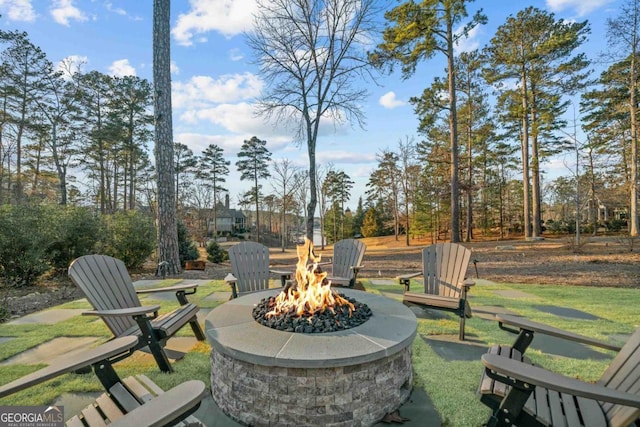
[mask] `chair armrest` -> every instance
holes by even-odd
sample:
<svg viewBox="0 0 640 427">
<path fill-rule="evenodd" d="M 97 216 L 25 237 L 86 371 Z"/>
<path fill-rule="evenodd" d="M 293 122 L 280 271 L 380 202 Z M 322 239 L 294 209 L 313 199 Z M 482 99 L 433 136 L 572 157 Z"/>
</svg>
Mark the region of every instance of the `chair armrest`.
<svg viewBox="0 0 640 427">
<path fill-rule="evenodd" d="M 196 284 L 184 284 L 180 285 L 176 285 L 168 287 L 160 288 L 153 288 L 136 290 L 136 294 L 152 293 L 161 292 L 176 292 L 186 290 L 196 289 L 200 285 Z"/>
<path fill-rule="evenodd" d="M 468 289 L 469 288 L 476 285 L 476 282 L 472 279 L 464 279 L 463 283 L 462 284 L 464 287 Z"/>
<path fill-rule="evenodd" d="M 133 410 L 109 425 L 111 427 L 124 427 L 139 426 L 160 427 L 168 425 L 172 422 L 184 415 L 193 412 L 204 398 L 206 389 L 205 384 L 201 381 L 195 380 L 191 380 L 180 384 L 154 398 Z"/>
<path fill-rule="evenodd" d="M 622 347 L 617 345 L 574 333 L 541 323 L 532 321 L 521 317 L 503 314 L 496 314 L 496 320 L 498 320 L 500 327 L 511 332 L 518 332 L 503 327 L 504 324 L 514 326 L 527 331 L 535 333 L 539 333 L 589 345 L 615 351 L 620 351 Z"/>
<path fill-rule="evenodd" d="M 160 310 L 160 305 L 154 305 L 148 306 L 133 307 L 121 309 L 109 310 L 98 310 L 86 311 L 81 314 L 83 315 L 96 315 L 102 317 L 113 317 L 132 316 L 136 316 L 151 313 L 156 313 Z"/>
<path fill-rule="evenodd" d="M 270 269 L 269 271 L 274 274 L 282 276 L 290 276 L 294 274 L 292 271 L 274 270 Z"/>
<path fill-rule="evenodd" d="M 51 360 L 48 366 L 39 370 L 17 379 L 7 384 L 0 386 L 0 398 L 4 397 L 32 386 L 43 382 L 69 372 L 75 371 L 101 361 L 120 355 L 133 349 L 138 344 L 138 337 L 134 336 L 123 336 L 125 337 L 116 338 L 97 347 L 91 348 L 71 356 L 65 354 Z"/>
<path fill-rule="evenodd" d="M 585 382 L 549 371 L 542 368 L 505 357 L 493 354 L 483 354 L 482 359 L 483 365 L 490 370 L 508 378 L 504 378 L 506 384 L 513 385 L 510 378 L 516 379 L 520 381 L 560 392 L 606 402 L 640 408 L 640 396 L 600 385 Z M 491 376 L 499 381 L 501 379 Z"/>
<path fill-rule="evenodd" d="M 234 299 L 238 297 L 237 286 L 237 278 L 232 274 L 230 273 L 225 276 L 224 280 L 227 285 L 230 286 L 232 294 L 230 298 Z"/>
<path fill-rule="evenodd" d="M 287 283 L 287 280 L 290 280 L 292 275 L 295 274 L 291 271 L 275 270 L 270 269 L 269 272 L 273 274 L 276 274 L 280 276 L 281 286 L 285 287 Z"/>
<path fill-rule="evenodd" d="M 357 272 L 358 271 L 363 268 L 364 268 L 364 265 L 358 265 L 356 266 L 350 266 L 350 270 L 351 269 Z"/>
<path fill-rule="evenodd" d="M 410 273 L 398 276 L 396 278 L 401 282 L 404 280 L 410 279 L 421 275 L 424 273 L 422 272 L 413 272 L 415 273 Z"/>
</svg>

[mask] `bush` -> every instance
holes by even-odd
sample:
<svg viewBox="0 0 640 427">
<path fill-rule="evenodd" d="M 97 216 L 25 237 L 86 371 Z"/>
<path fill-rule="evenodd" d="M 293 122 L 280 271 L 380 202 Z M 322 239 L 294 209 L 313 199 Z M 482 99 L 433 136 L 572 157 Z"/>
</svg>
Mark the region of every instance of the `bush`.
<svg viewBox="0 0 640 427">
<path fill-rule="evenodd" d="M 179 256 L 181 267 L 184 268 L 186 261 L 196 260 L 200 257 L 199 252 L 195 243 L 189 237 L 187 228 L 183 222 L 179 221 L 177 225 L 178 242 Z"/>
<path fill-rule="evenodd" d="M 208 244 L 206 248 L 207 254 L 208 254 L 207 258 L 209 262 L 216 263 L 221 263 L 229 259 L 228 252 L 221 247 L 215 240 L 211 240 Z"/>
<path fill-rule="evenodd" d="M 47 259 L 46 250 L 52 240 L 51 235 L 51 228 L 52 212 L 47 207 L 26 205 L 18 206 L 7 206 L 0 207 L 0 277 L 7 286 L 21 287 L 34 285 L 39 277 L 50 269 Z"/>
<path fill-rule="evenodd" d="M 122 260 L 129 269 L 139 268 L 150 256 L 154 251 L 156 247 L 156 237 L 154 224 L 152 219 L 145 215 L 136 211 L 125 211 L 103 216 L 104 234 L 103 253 Z"/>
<path fill-rule="evenodd" d="M 622 219 L 613 219 L 605 223 L 605 225 L 608 231 L 619 231 L 623 228 L 627 228 L 627 221 Z"/>
<path fill-rule="evenodd" d="M 56 213 L 52 225 L 52 235 L 53 241 L 47 246 L 47 258 L 57 274 L 65 273 L 72 261 L 77 257 L 91 253 L 100 239 L 101 227 L 101 223 L 99 217 L 90 210 L 82 207 L 73 207 L 63 206 L 55 209 Z"/>
</svg>

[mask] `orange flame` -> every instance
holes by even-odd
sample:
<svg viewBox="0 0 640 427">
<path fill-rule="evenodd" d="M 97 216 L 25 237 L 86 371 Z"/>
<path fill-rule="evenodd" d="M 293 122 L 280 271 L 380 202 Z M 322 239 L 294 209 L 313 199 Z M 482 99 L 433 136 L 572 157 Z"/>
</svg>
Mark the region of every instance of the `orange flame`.
<svg viewBox="0 0 640 427">
<path fill-rule="evenodd" d="M 351 314 L 355 309 L 354 305 L 331 289 L 330 282 L 326 280 L 327 272 L 322 272 L 318 265 L 321 257 L 314 254 L 312 242 L 305 237 L 305 244 L 297 247 L 298 260 L 296 271 L 296 286 L 288 287 L 276 296 L 274 308 L 266 314 L 266 317 L 276 316 L 288 313 L 294 313 L 299 317 L 306 313 L 310 316 L 318 312 L 323 312 L 328 309 L 333 312 L 333 307 L 347 305 Z"/>
</svg>

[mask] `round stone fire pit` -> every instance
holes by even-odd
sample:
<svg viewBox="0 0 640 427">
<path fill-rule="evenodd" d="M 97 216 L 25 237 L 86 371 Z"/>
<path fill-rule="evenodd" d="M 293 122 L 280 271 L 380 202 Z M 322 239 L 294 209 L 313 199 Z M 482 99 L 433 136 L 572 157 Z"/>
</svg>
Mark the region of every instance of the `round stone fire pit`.
<svg viewBox="0 0 640 427">
<path fill-rule="evenodd" d="M 368 305 L 374 314 L 364 324 L 348 330 L 317 334 L 309 334 L 279 331 L 259 324 L 252 318 L 252 308 L 265 296 L 277 294 L 280 290 L 274 289 L 255 293 L 232 300 L 214 309 L 206 318 L 205 329 L 211 345 L 211 381 L 213 398 L 222 411 L 237 421 L 252 426 L 271 426 L 327 425 L 370 426 L 406 401 L 412 388 L 411 345 L 415 336 L 417 324 L 415 316 L 409 309 L 397 301 L 378 295 L 350 289 L 339 289 L 342 293 Z"/>
</svg>

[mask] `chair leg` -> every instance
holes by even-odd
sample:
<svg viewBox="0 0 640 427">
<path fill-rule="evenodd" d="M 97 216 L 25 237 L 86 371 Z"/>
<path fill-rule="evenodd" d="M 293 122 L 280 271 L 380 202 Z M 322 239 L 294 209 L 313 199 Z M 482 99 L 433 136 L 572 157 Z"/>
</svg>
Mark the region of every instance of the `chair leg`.
<svg viewBox="0 0 640 427">
<path fill-rule="evenodd" d="M 161 343 L 156 336 L 156 331 L 154 331 L 148 318 L 144 316 L 134 316 L 139 326 L 142 335 L 140 338 L 149 348 L 160 370 L 164 372 L 173 372 L 173 368 L 171 367 L 170 363 Z"/>
<path fill-rule="evenodd" d="M 200 325 L 196 316 L 194 316 L 194 317 L 189 323 L 192 330 L 196 338 L 200 341 L 204 341 L 206 338 L 204 333 Z"/>
<path fill-rule="evenodd" d="M 173 369 L 163 348 L 161 344 L 154 338 L 147 341 L 150 350 L 158 366 L 161 371 L 169 373 L 173 372 Z"/>
<path fill-rule="evenodd" d="M 465 335 L 465 317 L 464 312 L 460 317 L 459 339 L 460 341 L 464 341 Z"/>
</svg>

